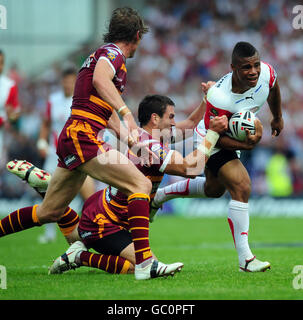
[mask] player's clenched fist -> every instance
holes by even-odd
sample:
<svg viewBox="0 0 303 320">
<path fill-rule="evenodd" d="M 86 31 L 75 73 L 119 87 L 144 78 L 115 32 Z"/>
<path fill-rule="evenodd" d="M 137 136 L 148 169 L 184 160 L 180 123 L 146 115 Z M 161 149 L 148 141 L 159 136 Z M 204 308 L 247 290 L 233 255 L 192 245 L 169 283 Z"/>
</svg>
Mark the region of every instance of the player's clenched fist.
<svg viewBox="0 0 303 320">
<path fill-rule="evenodd" d="M 248 129 L 246 129 L 246 133 L 247 137 L 246 138 L 246 142 L 251 145 L 255 145 L 261 140 L 263 132 L 263 126 L 260 120 L 258 119 L 257 118 L 254 122 L 255 128 L 255 134 L 252 135 Z"/>
<path fill-rule="evenodd" d="M 209 123 L 209 129 L 210 129 L 220 134 L 224 133 L 228 128 L 228 120 L 226 116 L 224 115 L 219 117 L 217 116 L 211 119 Z"/>
</svg>

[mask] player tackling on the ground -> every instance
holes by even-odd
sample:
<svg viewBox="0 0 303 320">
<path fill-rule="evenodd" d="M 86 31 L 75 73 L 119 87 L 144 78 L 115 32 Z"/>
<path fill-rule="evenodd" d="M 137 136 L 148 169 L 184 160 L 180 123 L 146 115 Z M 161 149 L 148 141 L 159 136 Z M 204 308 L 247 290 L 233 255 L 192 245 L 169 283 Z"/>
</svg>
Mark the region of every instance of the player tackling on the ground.
<svg viewBox="0 0 303 320">
<path fill-rule="evenodd" d="M 152 186 L 151 182 L 140 172 L 130 160 L 118 151 L 98 139 L 99 132 L 109 127 L 119 135 L 128 136 L 128 147 L 138 146 L 137 135 L 138 127 L 130 110 L 126 105 L 121 95 L 125 89 L 127 72 L 126 65 L 126 60 L 133 57 L 143 36 L 148 30 L 138 12 L 130 8 L 119 8 L 114 10 L 108 27 L 108 31 L 104 36 L 104 44 L 89 56 L 82 66 L 77 77 L 71 109 L 71 116 L 67 121 L 58 139 L 57 153 L 59 161 L 44 198 L 41 204 L 16 210 L 0 221 L 0 237 L 47 223 L 57 222 L 64 231 L 68 241 L 74 241 L 70 236 L 77 226 L 79 219 L 77 213 L 68 207 L 82 186 L 85 179 L 89 176 L 117 188 L 125 193 L 128 198 L 127 204 L 130 229 L 134 244 L 136 260 L 135 276 L 138 280 L 144 276 L 150 277 L 151 270 L 154 265 L 148 235 L 149 227 L 145 222 L 149 215 L 149 196 Z M 124 134 L 118 114 L 128 126 L 130 134 Z M 30 168 L 18 163 L 12 165 L 30 174 Z M 150 151 L 139 145 L 140 149 L 151 155 Z M 139 213 L 142 218 L 138 219 L 131 219 Z M 146 160 L 147 156 L 140 159 Z"/>
<path fill-rule="evenodd" d="M 129 220 L 134 219 L 144 219 L 144 223 L 139 227 L 137 241 L 145 238 L 144 231 L 148 226 L 148 217 L 142 217 L 141 212 L 128 219 L 127 196 L 117 189 L 110 186 L 96 193 L 85 202 L 77 231 L 82 241 L 77 241 L 62 255 L 56 259 L 50 269 L 50 273 L 61 273 L 75 267 L 86 266 L 98 268 L 111 273 L 127 273 L 134 272 L 135 254 L 134 241 L 131 236 L 131 228 Z M 151 196 L 152 200 L 165 173 L 187 177 L 194 177 L 201 169 L 207 161 L 210 153 L 221 133 L 225 132 L 227 128 L 227 117 L 216 117 L 210 121 L 210 125 L 208 133 L 195 150 L 184 158 L 179 152 L 171 150 L 163 143 L 166 139 L 170 142 L 170 129 L 174 127 L 182 132 L 190 128 L 191 117 L 176 124 L 175 117 L 174 102 L 166 96 L 152 95 L 144 98 L 139 105 L 138 114 L 139 121 L 142 128 L 139 136 L 141 142 L 148 142 L 149 148 L 158 155 L 159 160 L 148 167 L 144 166 L 132 152 L 128 150 L 128 156 L 142 173 L 152 182 L 152 190 Z M 151 272 L 151 277 L 172 275 L 183 267 L 183 263 L 177 263 L 166 265 L 157 261 Z M 39 184 L 44 181 L 35 180 L 34 174 L 30 173 L 29 180 L 31 186 L 36 187 L 35 181 Z M 9 170 L 22 178 L 23 175 L 14 170 Z M 89 252 L 86 248 L 92 248 L 99 253 Z M 149 278 L 149 274 L 141 275 L 140 279 Z M 44 182 L 44 189 L 47 189 L 47 182 Z"/>
<path fill-rule="evenodd" d="M 190 180 L 181 181 L 158 190 L 152 206 L 158 208 L 166 201 L 180 197 L 221 197 L 227 189 L 231 197 L 228 209 L 228 221 L 233 237 L 239 260 L 240 270 L 253 272 L 267 270 L 271 263 L 259 261 L 251 252 L 248 242 L 249 218 L 249 207 L 248 202 L 251 190 L 251 181 L 247 171 L 239 159 L 238 150 L 252 150 L 261 139 L 262 130 L 258 130 L 261 134 L 249 135 L 244 142 L 235 140 L 225 135 L 220 137 L 213 151 L 205 169 L 205 176 Z M 231 66 L 232 71 L 224 76 L 209 89 L 207 95 L 207 107 L 204 117 L 195 130 L 195 143 L 199 143 L 205 136 L 209 127 L 209 122 L 213 117 L 225 115 L 229 118 L 234 113 L 242 109 L 250 110 L 256 114 L 267 100 L 273 118 L 271 122 L 272 136 L 278 136 L 283 128 L 280 91 L 276 73 L 272 66 L 260 60 L 259 52 L 248 42 L 238 42 L 233 49 Z"/>
</svg>

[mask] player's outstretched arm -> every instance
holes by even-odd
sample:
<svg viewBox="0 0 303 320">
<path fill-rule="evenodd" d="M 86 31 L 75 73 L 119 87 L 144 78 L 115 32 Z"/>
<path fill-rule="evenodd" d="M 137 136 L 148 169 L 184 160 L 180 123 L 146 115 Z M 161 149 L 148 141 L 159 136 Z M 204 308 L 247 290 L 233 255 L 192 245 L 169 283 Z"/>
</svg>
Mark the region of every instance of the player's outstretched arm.
<svg viewBox="0 0 303 320">
<path fill-rule="evenodd" d="M 175 140 L 176 142 L 189 137 L 189 136 L 184 137 L 185 131 L 186 130 L 193 130 L 198 124 L 202 119 L 205 113 L 206 109 L 206 101 L 205 97 L 204 97 L 199 106 L 184 120 L 176 123 L 177 134 L 179 132 L 183 134 L 176 135 Z M 201 85 L 202 90 L 205 96 L 206 96 L 209 89 L 211 87 L 216 83 L 212 81 L 208 81 L 207 83 L 202 82 Z"/>
<path fill-rule="evenodd" d="M 221 117 L 216 117 L 210 121 L 210 127 L 205 137 L 201 143 L 195 150 L 184 158 L 179 152 L 175 151 L 172 155 L 170 163 L 166 167 L 164 172 L 168 174 L 181 176 L 191 178 L 193 178 L 200 174 L 204 168 L 207 161 L 210 156 L 211 152 L 220 136 L 223 133 L 227 130 L 228 124 L 226 115 Z"/>
<path fill-rule="evenodd" d="M 175 127 L 184 133 L 186 129 L 191 130 L 189 129 L 193 130 L 198 124 L 202 119 L 206 109 L 206 106 L 205 99 L 203 99 L 200 104 L 185 120 L 177 122 Z"/>
<path fill-rule="evenodd" d="M 37 142 L 37 148 L 42 158 L 45 159 L 48 153 L 48 147 L 49 149 L 48 140 L 50 134 L 51 128 L 51 123 L 50 119 L 44 118 L 42 121 L 40 128 L 39 138 Z"/>
<path fill-rule="evenodd" d="M 138 129 L 138 127 L 131 112 L 126 105 L 118 91 L 115 86 L 112 80 L 114 76 L 114 73 L 112 69 L 109 65 L 105 60 L 99 60 L 96 65 L 94 72 L 93 79 L 93 85 L 96 89 L 99 95 L 118 112 L 128 126 L 130 132 L 132 133 Z"/>
<path fill-rule="evenodd" d="M 271 123 L 272 132 L 272 136 L 278 136 L 283 129 L 284 125 L 284 122 L 282 117 L 281 96 L 280 89 L 277 79 L 275 83 L 275 84 L 270 90 L 269 95 L 267 101 L 270 109 L 273 116 Z"/>
</svg>

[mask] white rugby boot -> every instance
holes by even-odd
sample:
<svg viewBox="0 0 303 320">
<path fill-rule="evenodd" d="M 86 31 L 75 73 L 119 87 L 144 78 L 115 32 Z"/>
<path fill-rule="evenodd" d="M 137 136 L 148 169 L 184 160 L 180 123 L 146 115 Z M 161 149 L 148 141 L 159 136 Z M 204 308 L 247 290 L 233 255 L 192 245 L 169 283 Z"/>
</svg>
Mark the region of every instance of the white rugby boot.
<svg viewBox="0 0 303 320">
<path fill-rule="evenodd" d="M 176 272 L 180 272 L 184 265 L 184 264 L 179 262 L 171 264 L 165 264 L 161 262 L 154 259 L 150 259 L 146 261 L 145 261 L 139 265 L 135 265 L 135 272 L 134 272 L 136 281 L 137 280 L 145 280 L 158 277 L 165 277 L 170 275 L 173 276 Z"/>
<path fill-rule="evenodd" d="M 244 272 L 264 272 L 271 267 L 270 263 L 266 261 L 265 262 L 258 260 L 255 256 L 251 259 L 247 260 L 245 260 L 245 264 L 241 265 L 240 263 L 240 266 L 239 271 Z"/>
<path fill-rule="evenodd" d="M 47 172 L 38 168 L 31 163 L 25 160 L 14 160 L 9 162 L 8 162 L 6 166 L 8 171 L 14 174 L 20 178 L 25 181 L 38 192 L 45 192 L 51 178 L 51 175 Z"/>
<path fill-rule="evenodd" d="M 67 271 L 80 267 L 80 262 L 79 264 L 76 260 L 78 254 L 83 251 L 87 251 L 87 249 L 84 244 L 80 241 L 76 241 L 69 247 L 67 251 L 56 259 L 54 261 L 52 265 L 49 269 L 48 275 L 49 274 L 60 274 Z"/>
</svg>

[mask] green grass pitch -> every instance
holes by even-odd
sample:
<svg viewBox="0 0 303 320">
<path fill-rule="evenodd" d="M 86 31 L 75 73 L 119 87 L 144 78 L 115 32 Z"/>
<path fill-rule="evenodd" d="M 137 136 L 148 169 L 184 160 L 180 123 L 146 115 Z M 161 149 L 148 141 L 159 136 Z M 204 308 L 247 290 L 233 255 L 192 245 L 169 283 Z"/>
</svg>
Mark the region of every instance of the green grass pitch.
<svg viewBox="0 0 303 320">
<path fill-rule="evenodd" d="M 303 296 L 303 289 L 294 289 L 293 282 L 296 275 L 292 272 L 295 265 L 303 265 L 303 219 L 297 218 L 268 218 L 252 217 L 250 223 L 250 233 L 249 237 L 252 250 L 260 260 L 267 260 L 271 262 L 272 269 L 263 273 L 242 273 L 238 271 L 237 257 L 226 218 L 187 218 L 175 216 L 159 216 L 150 228 L 151 246 L 160 261 L 167 263 L 181 261 L 185 264 L 183 270 L 174 277 L 160 278 L 144 281 L 136 281 L 133 275 L 112 275 L 99 270 L 85 267 L 59 275 L 47 275 L 48 267 L 54 258 L 63 253 L 68 246 L 59 232 L 56 242 L 42 245 L 37 243 L 37 237 L 44 231 L 40 228 L 29 230 L 0 239 L 0 265 L 5 266 L 7 273 L 7 289 L 0 289 L 0 300 L 32 300 L 36 299 L 49 300 L 74 300 L 78 299 L 123 300 L 257 300 L 301 300 Z"/>
</svg>

